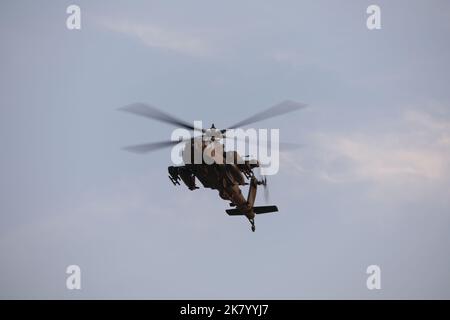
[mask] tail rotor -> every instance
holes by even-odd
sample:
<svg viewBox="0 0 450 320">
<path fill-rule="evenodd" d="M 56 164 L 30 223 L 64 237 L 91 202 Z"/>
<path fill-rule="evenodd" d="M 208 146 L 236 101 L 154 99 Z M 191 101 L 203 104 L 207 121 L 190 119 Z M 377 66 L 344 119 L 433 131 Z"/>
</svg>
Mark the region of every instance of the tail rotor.
<svg viewBox="0 0 450 320">
<path fill-rule="evenodd" d="M 269 191 L 268 187 L 267 176 L 261 175 L 260 173 L 260 179 L 258 180 L 258 184 L 263 186 L 264 190 L 264 199 L 267 204 L 269 201 Z"/>
</svg>

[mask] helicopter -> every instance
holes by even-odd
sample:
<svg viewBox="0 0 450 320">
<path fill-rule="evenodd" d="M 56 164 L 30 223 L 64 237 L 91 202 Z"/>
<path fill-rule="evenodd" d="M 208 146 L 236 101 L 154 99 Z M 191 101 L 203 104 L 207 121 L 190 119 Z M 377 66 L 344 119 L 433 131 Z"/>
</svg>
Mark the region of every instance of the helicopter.
<svg viewBox="0 0 450 320">
<path fill-rule="evenodd" d="M 231 209 L 225 209 L 226 213 L 231 216 L 245 216 L 251 224 L 251 230 L 255 233 L 255 215 L 279 211 L 276 205 L 254 206 L 258 186 L 263 186 L 265 190 L 266 201 L 268 196 L 267 180 L 265 176 L 259 179 L 256 176 L 254 170 L 260 167 L 259 161 L 248 156 L 242 156 L 235 150 L 224 151 L 223 140 L 234 137 L 227 136 L 227 132 L 246 126 L 253 123 L 298 110 L 304 108 L 306 104 L 286 100 L 236 123 L 224 129 L 217 129 L 213 123 L 209 129 L 198 128 L 163 111 L 151 105 L 143 103 L 135 103 L 119 108 L 119 110 L 158 121 L 191 131 L 201 133 L 201 135 L 177 140 L 170 140 L 127 146 L 122 149 L 135 153 L 143 154 L 185 143 L 182 152 L 183 165 L 173 166 L 168 166 L 168 176 L 171 182 L 176 186 L 182 181 L 190 191 L 198 189 L 196 179 L 200 182 L 204 188 L 218 190 L 220 198 L 229 202 Z M 248 194 L 245 199 L 240 187 L 249 185 Z M 282 142 L 279 146 L 296 147 L 297 145 L 291 143 L 283 144 Z M 202 154 L 200 161 L 196 161 L 195 154 Z"/>
</svg>

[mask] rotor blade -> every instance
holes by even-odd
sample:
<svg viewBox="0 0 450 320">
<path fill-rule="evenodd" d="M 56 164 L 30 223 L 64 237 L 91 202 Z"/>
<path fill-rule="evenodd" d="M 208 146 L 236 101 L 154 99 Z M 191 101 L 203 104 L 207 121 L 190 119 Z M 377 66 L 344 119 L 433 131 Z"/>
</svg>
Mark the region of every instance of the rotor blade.
<svg viewBox="0 0 450 320">
<path fill-rule="evenodd" d="M 264 189 L 264 197 L 265 203 L 268 203 L 269 201 L 269 191 L 267 179 L 267 176 L 263 175 L 262 176 L 261 169 L 260 167 L 259 174 L 260 180 Z"/>
<path fill-rule="evenodd" d="M 162 122 L 191 130 L 206 131 L 203 129 L 196 128 L 188 123 L 175 117 L 160 110 L 153 106 L 147 104 L 141 103 L 135 103 L 119 108 L 119 110 L 131 113 L 137 115 L 160 121 Z"/>
<path fill-rule="evenodd" d="M 284 114 L 304 108 L 306 104 L 296 102 L 288 100 L 280 103 L 264 111 L 258 113 L 239 122 L 227 128 L 232 129 L 244 126 L 253 123 L 277 116 Z M 222 133 L 223 133 L 228 129 L 224 129 Z"/>
<path fill-rule="evenodd" d="M 265 176 L 264 192 L 264 198 L 266 203 L 269 203 L 270 199 L 269 194 L 269 189 L 267 183 L 267 179 Z"/>
<path fill-rule="evenodd" d="M 284 151 L 298 149 L 304 147 L 304 145 L 302 144 L 293 143 L 289 142 L 279 142 L 279 149 L 280 151 Z M 253 144 L 258 144 L 258 140 L 252 141 L 254 140 L 247 140 L 244 138 L 239 137 L 235 136 L 226 136 L 224 133 L 221 138 L 233 140 L 235 139 Z M 263 147 L 268 146 L 268 142 L 266 141 L 260 141 Z"/>
<path fill-rule="evenodd" d="M 125 147 L 122 149 L 135 153 L 142 154 L 154 151 L 165 148 L 174 146 L 179 143 L 182 142 L 189 140 L 188 138 L 187 140 L 173 141 L 163 141 L 150 143 L 135 145 Z"/>
<path fill-rule="evenodd" d="M 305 145 L 301 144 L 286 142 L 280 142 L 279 145 L 280 150 L 291 150 L 298 149 L 304 147 L 304 146 Z"/>
</svg>

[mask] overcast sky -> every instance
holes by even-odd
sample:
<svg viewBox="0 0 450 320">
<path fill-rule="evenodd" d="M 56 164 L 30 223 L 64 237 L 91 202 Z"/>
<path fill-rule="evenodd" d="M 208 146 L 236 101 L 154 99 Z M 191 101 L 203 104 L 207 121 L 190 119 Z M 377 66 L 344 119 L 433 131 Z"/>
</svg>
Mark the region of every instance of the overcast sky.
<svg viewBox="0 0 450 320">
<path fill-rule="evenodd" d="M 0 271 L 0 298 L 450 298 L 450 62 L 450 3 L 446 1 L 188 1 L 2 1 L 0 5 Z M 270 203 L 278 205 L 280 213 L 257 216 L 255 234 L 244 217 L 228 217 L 224 211 L 228 206 L 213 189 L 190 191 L 183 186 L 174 187 L 167 177 L 170 149 L 143 156 L 122 151 L 121 146 L 170 138 L 172 127 L 119 112 L 117 108 L 136 101 L 151 103 L 189 122 L 196 120 L 222 128 L 288 98 L 309 104 L 307 109 L 257 124 L 259 128 L 280 128 L 281 141 L 301 143 L 303 148 L 282 154 L 279 174 L 269 177 Z M 67 291 L 65 268 L 74 263 L 82 269 L 82 290 Z M 66 29 L 66 7 L 74 2 L 81 7 L 81 30 Z M 368 31 L 366 8 L 373 3 L 380 5 L 382 30 Z M 373 264 L 381 266 L 381 290 L 366 289 L 366 267 Z M 259 195 L 256 202 L 262 206 L 265 200 Z"/>
</svg>

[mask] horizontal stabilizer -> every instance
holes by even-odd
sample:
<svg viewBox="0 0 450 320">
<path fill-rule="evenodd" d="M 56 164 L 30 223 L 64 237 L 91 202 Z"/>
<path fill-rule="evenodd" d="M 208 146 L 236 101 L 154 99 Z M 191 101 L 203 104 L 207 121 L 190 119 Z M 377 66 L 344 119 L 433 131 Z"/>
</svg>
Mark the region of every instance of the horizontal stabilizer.
<svg viewBox="0 0 450 320">
<path fill-rule="evenodd" d="M 244 213 L 243 213 L 237 209 L 227 209 L 225 210 L 228 215 L 233 216 L 240 215 L 244 215 Z"/>
<path fill-rule="evenodd" d="M 261 214 L 273 212 L 278 212 L 278 210 L 277 206 L 273 206 L 262 206 L 254 207 L 253 210 L 255 213 L 256 214 Z M 227 208 L 226 213 L 231 216 L 242 215 L 246 215 L 237 209 L 228 209 Z"/>
<path fill-rule="evenodd" d="M 273 206 L 262 206 L 254 207 L 253 210 L 255 213 L 256 214 L 261 214 L 274 212 L 278 212 L 278 210 L 277 206 L 271 205 Z"/>
</svg>

